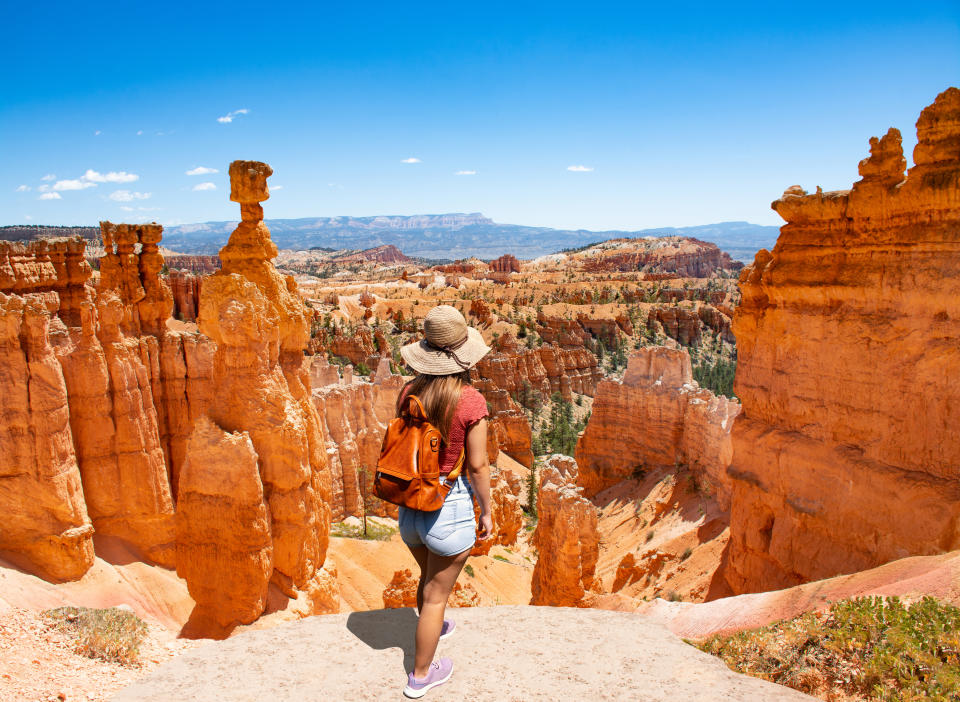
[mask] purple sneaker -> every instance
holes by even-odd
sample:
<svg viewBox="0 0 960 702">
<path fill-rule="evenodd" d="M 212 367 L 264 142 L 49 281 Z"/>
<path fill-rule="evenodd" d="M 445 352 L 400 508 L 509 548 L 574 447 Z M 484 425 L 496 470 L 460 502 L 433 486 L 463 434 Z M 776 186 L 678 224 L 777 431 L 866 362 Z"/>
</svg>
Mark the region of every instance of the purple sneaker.
<svg viewBox="0 0 960 702">
<path fill-rule="evenodd" d="M 454 621 L 445 619 L 442 626 L 440 636 L 440 640 L 448 637 L 455 631 L 456 625 Z"/>
<path fill-rule="evenodd" d="M 432 688 L 447 682 L 452 674 L 453 666 L 452 659 L 445 657 L 441 657 L 430 666 L 427 676 L 422 679 L 415 678 L 413 672 L 408 673 L 408 682 L 403 691 L 404 695 L 409 698 L 419 698 L 424 696 L 428 690 Z"/>
</svg>

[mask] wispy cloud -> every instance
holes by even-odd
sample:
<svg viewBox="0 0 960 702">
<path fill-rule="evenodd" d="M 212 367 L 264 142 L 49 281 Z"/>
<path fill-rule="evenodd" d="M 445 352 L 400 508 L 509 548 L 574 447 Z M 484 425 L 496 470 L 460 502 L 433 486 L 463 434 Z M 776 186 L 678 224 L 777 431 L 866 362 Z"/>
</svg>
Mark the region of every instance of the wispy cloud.
<svg viewBox="0 0 960 702">
<path fill-rule="evenodd" d="M 249 113 L 249 109 L 244 108 L 236 110 L 230 112 L 226 115 L 217 118 L 218 123 L 231 123 L 237 117 L 241 115 L 245 115 Z"/>
<path fill-rule="evenodd" d="M 478 171 L 474 170 L 460 170 L 455 173 L 455 175 L 463 175 L 467 176 L 472 175 L 476 175 Z"/>
<path fill-rule="evenodd" d="M 212 182 L 203 182 L 195 185 L 192 189 L 194 191 L 205 191 L 216 190 L 216 185 Z"/>
<path fill-rule="evenodd" d="M 24 219 L 28 221 L 32 220 L 34 218 L 30 215 L 24 215 Z"/>
<path fill-rule="evenodd" d="M 102 131 L 100 130 L 95 130 L 94 135 L 97 136 L 101 135 Z"/>
<path fill-rule="evenodd" d="M 52 181 L 56 179 L 56 175 L 54 174 L 47 174 L 40 179 L 43 181 Z"/>
<path fill-rule="evenodd" d="M 590 172 L 594 171 L 594 168 L 583 165 L 571 165 L 567 167 L 567 171 L 576 172 Z"/>
<path fill-rule="evenodd" d="M 26 192 L 31 190 L 31 187 L 27 185 L 23 184 L 18 186 L 15 190 L 17 192 Z"/>
<path fill-rule="evenodd" d="M 119 202 L 129 202 L 135 200 L 143 200 L 151 198 L 152 193 L 148 193 L 138 192 L 122 189 L 113 192 L 108 196 L 111 200 Z"/>
<path fill-rule="evenodd" d="M 270 185 L 269 188 L 271 192 L 283 189 L 284 185 Z"/>
<path fill-rule="evenodd" d="M 137 181 L 140 175 L 129 173 L 124 171 L 116 172 L 110 172 L 102 174 L 89 168 L 82 177 L 81 175 L 81 180 L 89 182 L 102 183 L 125 183 Z"/>
<path fill-rule="evenodd" d="M 189 176 L 205 175 L 210 174 L 219 173 L 218 169 L 214 168 L 199 166 L 186 171 L 185 174 Z"/>
<path fill-rule="evenodd" d="M 58 200 L 62 199 L 61 195 L 57 192 L 47 192 L 40 195 L 38 199 L 41 200 Z"/>
<path fill-rule="evenodd" d="M 138 130 L 136 133 L 137 136 L 139 136 L 143 134 L 143 130 Z"/>
<path fill-rule="evenodd" d="M 94 187 L 97 187 L 97 183 L 88 181 L 82 179 L 70 179 L 57 181 L 51 188 L 55 191 L 68 191 L 81 190 Z"/>
<path fill-rule="evenodd" d="M 407 164 L 412 164 L 421 163 L 421 159 L 415 157 L 412 157 L 404 159 L 400 162 Z"/>
</svg>

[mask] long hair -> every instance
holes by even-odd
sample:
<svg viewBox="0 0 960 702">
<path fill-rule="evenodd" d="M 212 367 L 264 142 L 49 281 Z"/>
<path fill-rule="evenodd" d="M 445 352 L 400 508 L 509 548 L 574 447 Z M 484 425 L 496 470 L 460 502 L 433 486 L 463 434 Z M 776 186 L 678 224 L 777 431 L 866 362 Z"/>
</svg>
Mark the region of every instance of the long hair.
<svg viewBox="0 0 960 702">
<path fill-rule="evenodd" d="M 459 373 L 447 375 L 418 374 L 414 379 L 406 384 L 398 397 L 396 408 L 398 418 L 403 412 L 405 398 L 412 394 L 418 397 L 431 424 L 437 427 L 441 434 L 443 441 L 447 443 L 451 424 L 460 396 L 463 385 L 471 383 L 470 370 Z"/>
</svg>

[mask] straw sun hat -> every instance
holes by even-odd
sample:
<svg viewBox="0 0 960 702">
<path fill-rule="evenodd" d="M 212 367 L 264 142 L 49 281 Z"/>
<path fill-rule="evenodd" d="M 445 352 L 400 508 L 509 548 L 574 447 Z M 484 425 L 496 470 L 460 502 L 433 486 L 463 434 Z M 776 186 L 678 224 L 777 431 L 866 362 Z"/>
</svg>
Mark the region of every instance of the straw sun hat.
<svg viewBox="0 0 960 702">
<path fill-rule="evenodd" d="M 448 305 L 439 305 L 430 310 L 423 322 L 425 339 L 401 347 L 401 355 L 408 366 L 419 373 L 433 375 L 445 375 L 463 372 L 471 368 L 491 350 L 484 342 L 480 333 L 475 329 L 468 326 L 464 317 L 456 308 Z"/>
</svg>

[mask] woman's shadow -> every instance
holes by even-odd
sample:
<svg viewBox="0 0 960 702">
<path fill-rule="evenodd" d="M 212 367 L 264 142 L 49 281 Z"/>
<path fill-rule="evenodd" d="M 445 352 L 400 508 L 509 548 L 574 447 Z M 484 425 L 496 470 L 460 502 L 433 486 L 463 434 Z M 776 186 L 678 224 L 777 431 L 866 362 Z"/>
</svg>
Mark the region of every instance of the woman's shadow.
<svg viewBox="0 0 960 702">
<path fill-rule="evenodd" d="M 418 619 L 412 608 L 399 608 L 357 612 L 348 615 L 346 625 L 348 630 L 364 643 L 374 649 L 381 650 L 391 648 L 401 648 L 403 652 L 403 660 L 404 674 L 414 669 L 415 633 Z"/>
</svg>

